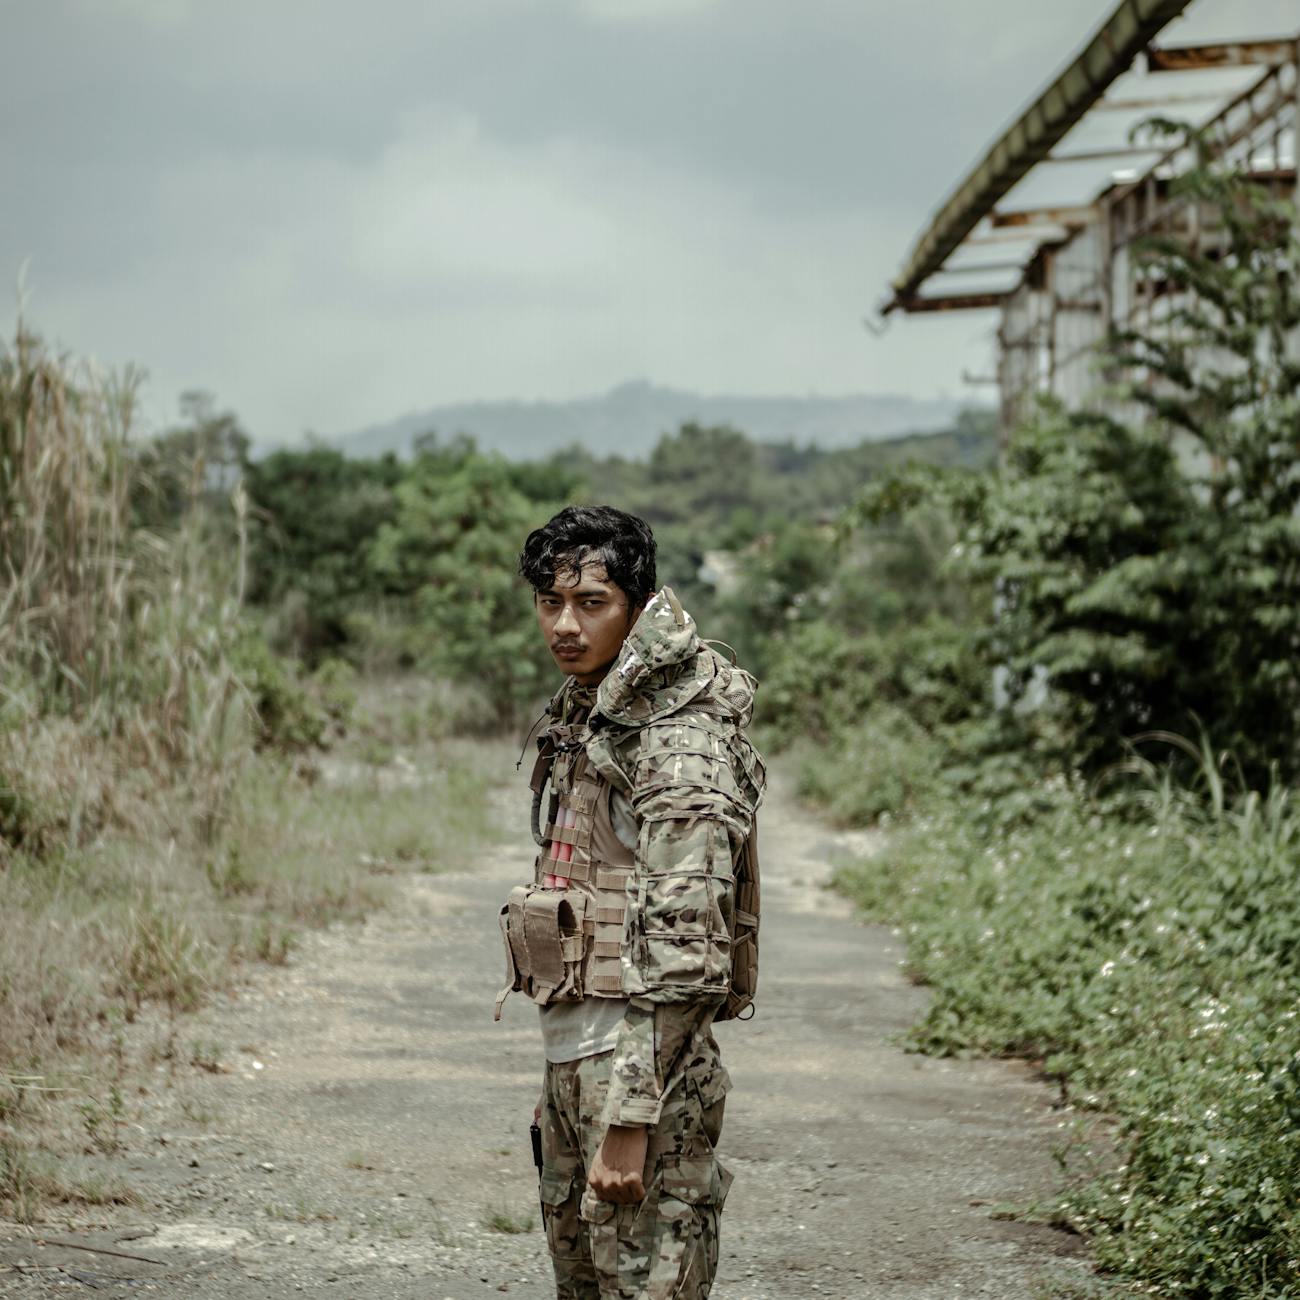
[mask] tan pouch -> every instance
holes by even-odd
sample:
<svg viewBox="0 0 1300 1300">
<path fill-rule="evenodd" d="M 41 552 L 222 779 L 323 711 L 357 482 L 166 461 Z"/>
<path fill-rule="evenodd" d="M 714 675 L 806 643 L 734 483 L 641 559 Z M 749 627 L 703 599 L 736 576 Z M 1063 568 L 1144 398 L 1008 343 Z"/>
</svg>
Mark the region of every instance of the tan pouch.
<svg viewBox="0 0 1300 1300">
<path fill-rule="evenodd" d="M 584 948 L 583 924 L 588 896 L 580 891 L 546 889 L 534 885 L 514 887 L 500 913 L 499 920 L 506 959 L 506 981 L 495 1002 L 494 1019 L 499 1020 L 504 1001 L 511 991 L 522 991 L 539 1005 L 582 997 L 581 971 Z"/>
</svg>

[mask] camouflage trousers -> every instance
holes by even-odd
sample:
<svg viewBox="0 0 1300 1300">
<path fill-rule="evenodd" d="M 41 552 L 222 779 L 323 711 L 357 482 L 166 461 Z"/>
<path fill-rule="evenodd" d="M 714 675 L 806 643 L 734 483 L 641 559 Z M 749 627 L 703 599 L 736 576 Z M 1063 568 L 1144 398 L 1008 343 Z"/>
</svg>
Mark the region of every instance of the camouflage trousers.
<svg viewBox="0 0 1300 1300">
<path fill-rule="evenodd" d="M 544 1163 L 541 1196 L 548 1246 L 555 1270 L 558 1300 L 699 1300 L 708 1297 L 717 1265 L 719 1218 L 731 1177 L 713 1154 L 721 1129 L 728 1081 L 711 1034 L 700 1035 L 684 1073 L 664 1101 L 659 1122 L 650 1129 L 643 1201 L 635 1205 L 616 1205 L 598 1200 L 586 1185 L 586 1174 L 603 1138 L 601 1116 L 610 1080 L 612 1051 L 566 1063 L 546 1065 L 541 1118 Z"/>
</svg>

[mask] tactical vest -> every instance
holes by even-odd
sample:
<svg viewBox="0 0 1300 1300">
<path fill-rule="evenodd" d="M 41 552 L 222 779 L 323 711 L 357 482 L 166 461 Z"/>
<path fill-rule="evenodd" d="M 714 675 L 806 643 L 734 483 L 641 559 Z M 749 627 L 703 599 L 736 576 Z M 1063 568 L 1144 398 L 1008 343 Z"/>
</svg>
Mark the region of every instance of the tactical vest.
<svg viewBox="0 0 1300 1300">
<path fill-rule="evenodd" d="M 496 1000 L 494 1019 L 499 1019 L 504 999 L 518 989 L 540 1005 L 590 996 L 622 999 L 621 955 L 628 901 L 627 883 L 634 873 L 635 857 L 616 836 L 609 807 L 614 788 L 594 769 L 585 751 L 586 725 L 552 725 L 541 739 L 539 756 L 530 783 L 534 797 L 534 821 L 548 783 L 551 790 L 546 827 L 533 826 L 542 850 L 536 859 L 534 884 L 513 888 L 499 916 L 507 963 L 506 982 Z"/>
<path fill-rule="evenodd" d="M 540 1005 L 592 996 L 622 999 L 622 953 L 629 901 L 628 883 L 635 873 L 635 856 L 616 836 L 609 806 L 614 786 L 595 768 L 585 748 L 592 735 L 585 721 L 552 724 L 539 740 L 539 755 L 529 784 L 533 794 L 533 834 L 540 846 L 532 885 L 513 888 L 499 915 L 506 960 L 506 981 L 496 999 L 494 1019 L 500 1020 L 503 1003 L 511 991 L 522 991 Z M 756 821 L 736 857 L 731 914 L 724 918 L 731 937 L 732 962 L 728 992 L 713 1020 L 748 1019 L 753 1013 L 758 977 L 758 938 L 761 903 Z M 550 795 L 545 826 L 541 825 L 540 810 L 549 784 Z"/>
</svg>

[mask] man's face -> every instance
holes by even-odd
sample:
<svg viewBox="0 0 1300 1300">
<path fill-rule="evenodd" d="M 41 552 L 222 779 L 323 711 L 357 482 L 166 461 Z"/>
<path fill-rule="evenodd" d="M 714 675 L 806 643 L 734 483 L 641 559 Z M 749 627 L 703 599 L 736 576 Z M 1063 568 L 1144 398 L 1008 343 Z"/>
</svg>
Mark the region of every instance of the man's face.
<svg viewBox="0 0 1300 1300">
<path fill-rule="evenodd" d="M 535 603 L 539 626 L 558 667 L 583 685 L 593 685 L 599 682 L 617 657 L 623 642 L 640 609 L 630 609 L 627 596 L 617 585 L 609 581 L 603 564 L 592 562 L 582 566 L 578 572 L 557 573 L 553 587 L 536 592 Z"/>
</svg>

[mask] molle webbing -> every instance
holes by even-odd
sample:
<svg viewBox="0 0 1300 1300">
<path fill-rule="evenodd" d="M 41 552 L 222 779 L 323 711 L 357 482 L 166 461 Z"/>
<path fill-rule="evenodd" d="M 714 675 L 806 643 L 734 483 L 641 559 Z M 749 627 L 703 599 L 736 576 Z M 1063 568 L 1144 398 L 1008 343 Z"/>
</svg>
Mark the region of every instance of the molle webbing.
<svg viewBox="0 0 1300 1300">
<path fill-rule="evenodd" d="M 513 890 L 500 916 L 507 961 L 507 983 L 497 1000 L 497 1018 L 506 994 L 516 988 L 540 1004 L 586 996 L 623 997 L 621 964 L 626 922 L 628 884 L 634 872 L 634 855 L 615 835 L 609 813 L 610 787 L 589 762 L 583 744 L 588 735 L 585 726 L 553 726 L 539 741 L 539 756 L 529 783 L 533 793 L 534 835 L 543 849 L 537 859 L 534 885 Z M 540 809 L 548 783 L 552 791 L 546 825 L 540 825 Z"/>
<path fill-rule="evenodd" d="M 622 996 L 621 956 L 626 921 L 627 885 L 634 870 L 630 867 L 597 866 L 596 872 L 594 908 L 590 910 L 587 923 L 591 928 L 592 941 L 585 976 L 585 986 L 588 992 L 597 996 Z"/>
</svg>

